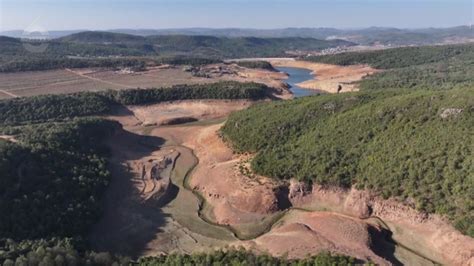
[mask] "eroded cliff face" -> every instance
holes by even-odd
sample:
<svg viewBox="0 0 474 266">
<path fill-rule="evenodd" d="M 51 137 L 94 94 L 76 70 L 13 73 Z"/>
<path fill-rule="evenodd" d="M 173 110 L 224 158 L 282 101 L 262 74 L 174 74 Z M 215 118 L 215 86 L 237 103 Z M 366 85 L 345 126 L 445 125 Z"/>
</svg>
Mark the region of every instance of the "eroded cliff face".
<svg viewBox="0 0 474 266">
<path fill-rule="evenodd" d="M 410 203 L 401 203 L 393 199 L 385 200 L 368 191 L 353 189 L 330 188 L 317 185 L 309 185 L 295 181 L 285 182 L 253 174 L 248 168 L 252 155 L 235 154 L 218 136 L 220 125 L 195 127 L 165 128 L 160 131 L 164 136 L 169 133 L 176 141 L 180 141 L 193 150 L 199 162 L 189 180 L 190 187 L 202 195 L 207 206 L 202 213 L 215 223 L 233 227 L 236 231 L 245 233 L 251 241 L 235 242 L 258 250 L 267 251 L 274 255 L 287 255 L 293 257 L 301 257 L 327 250 L 348 255 L 364 260 L 375 261 L 379 264 L 388 264 L 394 254 L 382 254 L 385 250 L 376 241 L 384 240 L 387 233 L 398 243 L 417 253 L 434 261 L 449 265 L 469 265 L 473 263 L 474 246 L 473 239 L 461 234 L 452 227 L 449 222 L 435 215 L 429 215 L 416 211 Z M 404 261 L 424 265 L 409 257 Z M 182 137 L 178 138 L 176 133 L 181 130 Z M 346 246 L 350 238 L 353 244 Z"/>
<path fill-rule="evenodd" d="M 380 265 L 390 265 L 391 263 L 383 258 L 375 252 L 373 246 L 377 244 L 378 239 L 384 239 L 384 230 L 377 226 L 373 226 L 365 221 L 355 218 L 330 212 L 309 212 L 292 210 L 267 233 L 253 240 L 248 242 L 249 246 L 256 249 L 265 251 L 277 256 L 282 256 L 286 255 L 291 258 L 303 258 L 310 254 L 318 254 L 322 252 L 329 252 L 337 254 L 344 254 L 358 259 L 362 261 L 370 261 Z"/>
<path fill-rule="evenodd" d="M 438 262 L 449 265 L 474 265 L 474 239 L 460 233 L 445 219 L 437 215 L 423 213 L 414 209 L 413 205 L 408 202 L 403 203 L 394 199 L 384 199 L 371 192 L 365 190 L 333 188 L 316 185 L 311 186 L 291 179 L 289 186 L 289 199 L 294 207 L 318 210 L 330 210 L 362 219 L 373 217 L 381 219 L 393 233 L 392 238 L 400 244 L 419 253 L 424 256 Z"/>
</svg>

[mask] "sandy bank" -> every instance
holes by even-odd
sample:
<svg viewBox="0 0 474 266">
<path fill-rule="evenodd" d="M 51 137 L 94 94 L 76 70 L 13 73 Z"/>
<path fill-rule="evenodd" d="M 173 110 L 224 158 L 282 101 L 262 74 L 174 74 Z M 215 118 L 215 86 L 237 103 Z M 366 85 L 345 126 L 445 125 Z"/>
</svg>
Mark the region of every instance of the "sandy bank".
<svg viewBox="0 0 474 266">
<path fill-rule="evenodd" d="M 308 89 L 316 89 L 332 93 L 336 93 L 340 84 L 342 87 L 342 92 L 358 91 L 358 88 L 356 82 L 369 75 L 380 71 L 365 65 L 342 66 L 309 62 L 305 61 L 281 59 L 270 59 L 269 62 L 276 67 L 288 67 L 303 68 L 312 70 L 315 76 L 315 80 L 306 81 L 298 84 L 298 86 Z"/>
<path fill-rule="evenodd" d="M 325 209 L 363 219 L 374 217 L 382 219 L 393 233 L 392 238 L 406 247 L 417 252 L 423 256 L 446 265 L 474 265 L 474 239 L 462 234 L 453 227 L 449 221 L 437 215 L 422 213 L 409 206 L 394 199 L 383 199 L 370 192 L 353 189 L 347 190 L 339 188 L 329 188 L 316 185 L 310 187 L 294 181 L 290 183 L 289 196 L 293 206 L 316 210 Z"/>
<path fill-rule="evenodd" d="M 145 106 L 132 106 L 128 108 L 132 111 L 135 117 L 145 126 L 166 124 L 168 122 L 174 119 L 183 118 L 193 118 L 197 120 L 207 120 L 223 118 L 227 116 L 232 112 L 248 108 L 253 103 L 248 100 L 184 100 L 182 101 L 167 102 Z"/>
</svg>

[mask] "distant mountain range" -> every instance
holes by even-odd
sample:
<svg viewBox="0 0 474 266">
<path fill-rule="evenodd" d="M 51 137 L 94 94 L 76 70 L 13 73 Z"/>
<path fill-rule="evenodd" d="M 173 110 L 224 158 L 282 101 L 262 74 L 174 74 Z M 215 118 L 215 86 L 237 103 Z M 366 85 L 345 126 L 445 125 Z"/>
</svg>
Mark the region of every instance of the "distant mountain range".
<svg viewBox="0 0 474 266">
<path fill-rule="evenodd" d="M 254 37 L 231 37 L 200 35 L 156 35 L 142 36 L 130 34 L 113 32 L 108 32 L 86 31 L 65 36 L 54 40 L 63 43 L 71 43 L 92 45 L 101 45 L 114 46 L 118 48 L 128 48 L 141 51 L 146 54 L 177 54 L 193 56 L 214 57 L 221 58 L 263 56 L 284 56 L 286 51 L 316 51 L 329 48 L 353 46 L 357 44 L 344 40 L 335 39 L 327 40 L 322 40 L 313 38 L 303 37 L 260 38 Z"/>
<path fill-rule="evenodd" d="M 71 67 L 82 67 L 113 66 L 118 64 L 130 66 L 145 62 L 144 57 L 162 62 L 166 60 L 174 62 L 192 62 L 212 59 L 212 61 L 233 58 L 258 57 L 277 57 L 297 55 L 309 51 L 319 51 L 331 48 L 347 47 L 356 45 L 355 43 L 339 39 L 323 40 L 312 38 L 293 37 L 277 38 L 233 37 L 235 38 L 198 35 L 160 35 L 142 36 L 112 32 L 85 31 L 58 38 L 45 40 L 32 40 L 0 36 L 0 72 L 30 71 Z M 43 51 L 36 53 L 28 49 L 39 46 L 44 47 Z M 138 59 L 129 57 L 143 57 Z"/>
<path fill-rule="evenodd" d="M 422 45 L 442 43 L 454 43 L 474 41 L 474 30 L 469 26 L 457 26 L 459 27 L 443 28 L 404 29 L 375 27 L 360 29 L 311 28 L 260 29 L 228 28 L 219 29 L 203 28 L 161 29 L 118 29 L 108 30 L 108 32 L 121 33 L 139 36 L 166 35 L 193 35 L 227 37 L 247 37 L 270 38 L 299 37 L 304 38 L 327 39 L 340 39 L 345 40 L 363 45 L 372 45 L 376 44 L 400 46 L 401 45 Z M 48 38 L 52 39 L 59 38 L 85 31 L 83 30 L 53 31 L 49 32 L 44 36 L 40 34 L 36 35 L 25 35 L 21 30 L 0 32 L 1 35 L 19 38 Z"/>
</svg>

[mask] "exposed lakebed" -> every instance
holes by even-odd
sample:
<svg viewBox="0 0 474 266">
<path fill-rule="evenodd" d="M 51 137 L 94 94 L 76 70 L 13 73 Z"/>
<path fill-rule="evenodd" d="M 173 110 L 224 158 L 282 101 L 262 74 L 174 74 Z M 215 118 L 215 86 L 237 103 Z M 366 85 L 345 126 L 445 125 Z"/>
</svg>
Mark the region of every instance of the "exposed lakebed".
<svg viewBox="0 0 474 266">
<path fill-rule="evenodd" d="M 277 70 L 281 72 L 287 73 L 289 76 L 286 82 L 291 86 L 290 89 L 294 95 L 295 98 L 308 96 L 316 94 L 321 93 L 320 91 L 316 90 L 302 88 L 297 84 L 313 79 L 314 77 L 311 70 L 303 68 L 289 67 L 276 67 Z"/>
<path fill-rule="evenodd" d="M 124 127 L 124 132 L 110 143 L 115 151 L 113 188 L 109 191 L 112 196 L 108 205 L 109 215 L 98 227 L 93 238 L 98 250 L 112 250 L 133 256 L 167 254 L 174 252 L 189 253 L 234 245 L 261 251 L 270 250 L 272 255 L 279 256 L 289 249 L 283 242 L 299 239 L 297 248 L 292 249 L 292 256 L 298 257 L 328 249 L 337 253 L 347 254 L 365 260 L 370 260 L 385 264 L 399 264 L 416 261 L 421 265 L 431 265 L 430 261 L 392 240 L 390 227 L 375 217 L 363 220 L 336 213 L 331 209 L 312 201 L 311 206 L 287 206 L 276 209 L 271 209 L 273 186 L 267 178 L 257 179 L 243 175 L 237 170 L 238 163 L 233 154 L 218 136 L 218 130 L 226 115 L 222 119 L 210 120 L 208 116 L 197 122 L 171 126 L 154 126 L 157 122 L 149 119 L 163 108 L 170 110 L 175 108 L 161 106 L 132 109 L 133 117 L 117 117 Z M 143 167 L 163 157 L 176 152 L 180 154 L 174 161 L 169 190 L 165 190 L 164 197 L 145 197 L 149 200 L 135 200 L 143 182 Z M 209 108 L 186 103 L 187 108 L 193 107 L 206 113 Z M 235 110 L 245 108 L 246 104 L 233 102 Z M 283 191 L 281 196 L 286 199 L 288 193 Z M 375 247 L 384 247 L 381 252 Z M 373 227 L 383 229 L 372 231 Z M 127 192 L 130 197 L 123 197 Z M 206 104 L 214 106 L 215 102 Z M 185 103 L 174 103 L 180 106 Z"/>
</svg>

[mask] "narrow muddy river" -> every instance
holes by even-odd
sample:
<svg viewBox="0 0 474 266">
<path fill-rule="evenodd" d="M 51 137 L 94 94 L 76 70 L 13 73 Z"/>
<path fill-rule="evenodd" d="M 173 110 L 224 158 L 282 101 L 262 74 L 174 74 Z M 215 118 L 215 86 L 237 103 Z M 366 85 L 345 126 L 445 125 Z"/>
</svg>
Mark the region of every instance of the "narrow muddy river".
<svg viewBox="0 0 474 266">
<path fill-rule="evenodd" d="M 110 143 L 115 155 L 111 162 L 114 179 L 108 192 L 106 203 L 107 213 L 89 237 L 97 250 L 110 250 L 133 256 L 149 256 L 175 252 L 190 253 L 224 247 L 231 244 L 239 245 L 247 241 L 255 240 L 288 221 L 293 222 L 293 218 L 304 213 L 324 213 L 328 215 L 341 215 L 322 204 L 315 203 L 310 206 L 295 207 L 289 206 L 281 210 L 244 223 L 230 224 L 216 222 L 213 205 L 207 201 L 203 191 L 191 185 L 198 165 L 203 162 L 203 157 L 199 158 L 194 149 L 201 147 L 201 155 L 205 154 L 203 147 L 221 147 L 210 141 L 212 127 L 225 121 L 224 117 L 173 126 L 154 126 L 146 127 L 141 124 L 129 126 Z M 372 246 L 374 253 L 395 265 L 411 264 L 416 265 L 432 265 L 437 263 L 424 256 L 414 245 L 405 246 L 400 240 L 406 232 L 402 229 L 386 223 L 378 217 L 372 217 L 360 222 L 384 228 L 385 233 L 374 236 Z M 175 158 L 170 177 L 170 187 L 163 197 L 141 197 L 142 192 L 136 194 L 138 184 L 144 184 L 143 167 L 149 167 L 154 160 L 176 153 L 180 153 Z M 290 68 L 279 69 L 290 73 L 306 73 L 306 78 L 312 78 L 309 70 Z M 295 97 L 301 97 L 317 93 L 313 91 L 294 89 Z M 294 75 L 290 82 L 297 83 L 303 80 L 302 76 Z M 219 158 L 210 156 L 211 161 Z M 193 148 L 184 146 L 190 143 Z M 220 163 L 229 162 L 223 159 Z M 140 191 L 146 191 L 143 187 Z M 212 167 L 217 164 L 211 163 Z"/>
<path fill-rule="evenodd" d="M 297 84 L 310 80 L 314 78 L 311 70 L 302 68 L 286 67 L 275 67 L 278 71 L 287 73 L 290 77 L 285 81 L 291 86 L 290 89 L 296 98 L 313 95 L 321 92 L 320 91 L 301 88 Z"/>
</svg>

